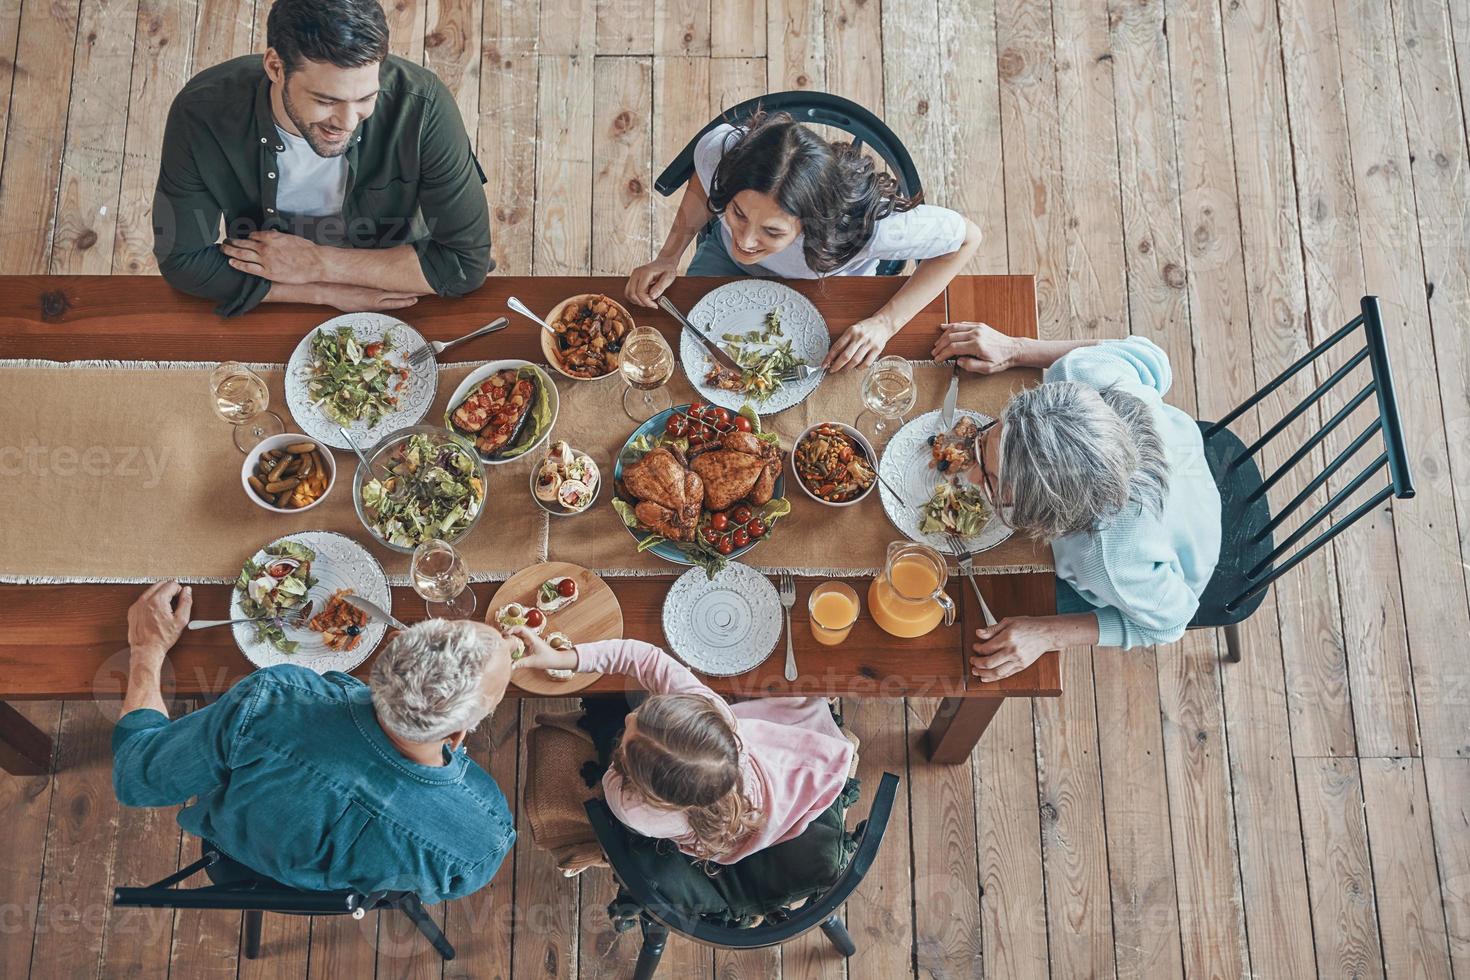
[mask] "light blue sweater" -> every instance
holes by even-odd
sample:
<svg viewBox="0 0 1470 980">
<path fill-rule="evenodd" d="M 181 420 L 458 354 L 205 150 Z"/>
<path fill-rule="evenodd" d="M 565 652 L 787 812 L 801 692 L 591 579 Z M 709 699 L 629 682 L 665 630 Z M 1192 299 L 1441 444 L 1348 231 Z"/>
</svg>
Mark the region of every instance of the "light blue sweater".
<svg viewBox="0 0 1470 980">
<path fill-rule="evenodd" d="M 1051 543 L 1057 576 L 1068 588 L 1058 588 L 1058 613 L 1095 612 L 1099 628 L 1098 646 L 1130 648 L 1180 639 L 1217 564 L 1221 538 L 1221 508 L 1218 490 L 1209 472 L 1197 423 L 1189 415 L 1162 401 L 1173 380 L 1166 353 L 1146 338 L 1134 337 L 1074 350 L 1053 364 L 1043 375 L 1046 382 L 1070 380 L 1101 389 L 1113 386 L 1144 401 L 1152 409 L 1169 466 L 1169 489 L 1162 513 L 1155 514 L 1134 503 L 1097 530 L 1057 538 Z"/>
</svg>

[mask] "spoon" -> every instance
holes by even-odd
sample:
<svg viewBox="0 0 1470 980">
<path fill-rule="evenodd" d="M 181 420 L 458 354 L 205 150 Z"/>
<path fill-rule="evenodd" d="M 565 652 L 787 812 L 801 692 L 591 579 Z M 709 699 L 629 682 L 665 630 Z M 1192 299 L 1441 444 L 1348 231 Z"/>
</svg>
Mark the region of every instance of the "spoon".
<svg viewBox="0 0 1470 980">
<path fill-rule="evenodd" d="M 538 323 L 543 329 L 555 338 L 557 332 L 544 320 L 532 311 L 521 301 L 517 297 L 511 296 L 507 301 L 507 306 L 512 310 Z"/>
</svg>

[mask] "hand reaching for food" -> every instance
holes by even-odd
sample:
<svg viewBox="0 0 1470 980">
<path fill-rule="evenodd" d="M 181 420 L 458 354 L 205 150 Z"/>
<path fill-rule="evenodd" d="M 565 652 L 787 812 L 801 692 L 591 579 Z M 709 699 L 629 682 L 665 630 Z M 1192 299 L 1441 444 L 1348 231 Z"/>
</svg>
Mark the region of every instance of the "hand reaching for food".
<svg viewBox="0 0 1470 980">
<path fill-rule="evenodd" d="M 510 628 L 507 632 L 521 640 L 527 653 L 515 662 L 516 669 L 566 670 L 576 670 L 579 662 L 575 649 L 557 649 L 538 633 L 526 627 L 518 626 Z"/>
<path fill-rule="evenodd" d="M 823 363 L 823 367 L 830 372 L 839 372 L 848 368 L 866 368 L 879 358 L 887 342 L 900 329 L 884 316 L 873 316 L 857 322 L 848 328 L 831 347 Z"/>
<path fill-rule="evenodd" d="M 648 263 L 638 267 L 630 274 L 626 288 L 625 294 L 630 301 L 646 307 L 656 307 L 656 301 L 678 277 L 677 259 L 659 257 Z"/>
</svg>

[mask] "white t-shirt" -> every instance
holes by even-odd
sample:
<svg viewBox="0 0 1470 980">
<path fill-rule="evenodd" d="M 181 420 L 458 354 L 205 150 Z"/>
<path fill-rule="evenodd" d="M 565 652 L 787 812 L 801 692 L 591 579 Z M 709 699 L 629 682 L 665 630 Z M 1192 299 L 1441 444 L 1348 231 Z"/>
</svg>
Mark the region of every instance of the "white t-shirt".
<svg viewBox="0 0 1470 980">
<path fill-rule="evenodd" d="M 293 135 L 276 126 L 285 149 L 277 154 L 278 183 L 276 209 L 284 216 L 322 217 L 341 215 L 348 174 L 346 155 L 320 157 L 303 137 Z"/>
<path fill-rule="evenodd" d="M 964 218 L 956 212 L 942 207 L 920 205 L 910 210 L 892 214 L 876 223 L 872 237 L 847 263 L 826 275 L 874 275 L 880 261 L 926 259 L 955 252 L 963 244 L 966 230 Z M 723 156 L 728 142 L 733 142 L 738 132 L 734 126 L 722 125 L 712 130 L 698 141 L 694 154 L 694 169 L 708 195 L 715 170 Z M 765 258 L 755 266 L 776 277 L 815 279 L 823 276 L 806 265 L 803 248 L 804 235 L 798 234 L 791 244 L 780 251 Z M 717 227 L 726 250 L 734 257 L 731 232 L 722 214 Z"/>
</svg>

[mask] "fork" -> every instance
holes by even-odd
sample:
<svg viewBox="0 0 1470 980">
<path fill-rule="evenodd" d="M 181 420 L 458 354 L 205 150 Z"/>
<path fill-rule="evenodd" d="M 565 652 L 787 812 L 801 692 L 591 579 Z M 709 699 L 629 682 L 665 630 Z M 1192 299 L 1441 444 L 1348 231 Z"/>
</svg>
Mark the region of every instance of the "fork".
<svg viewBox="0 0 1470 980">
<path fill-rule="evenodd" d="M 505 328 L 509 323 L 508 318 L 502 316 L 480 328 L 454 340 L 446 341 L 430 341 L 424 346 L 413 351 L 409 358 L 410 367 L 423 367 L 431 358 L 441 354 L 447 349 Z"/>
<path fill-rule="evenodd" d="M 784 611 L 786 630 L 786 661 L 784 675 L 786 681 L 794 682 L 798 676 L 793 647 L 791 613 L 795 603 L 795 585 L 793 576 L 789 573 L 782 573 L 779 582 L 779 598 Z"/>
<path fill-rule="evenodd" d="M 974 575 L 973 560 L 973 553 L 965 548 L 963 540 L 957 535 L 949 532 L 946 536 L 947 542 L 957 561 L 960 573 L 968 579 L 977 598 L 986 626 L 994 626 L 997 621 L 980 591 Z"/>
<path fill-rule="evenodd" d="M 783 383 L 800 382 L 806 380 L 814 374 L 820 373 L 822 369 L 815 369 L 803 363 L 795 366 L 780 375 L 778 380 Z"/>
</svg>

